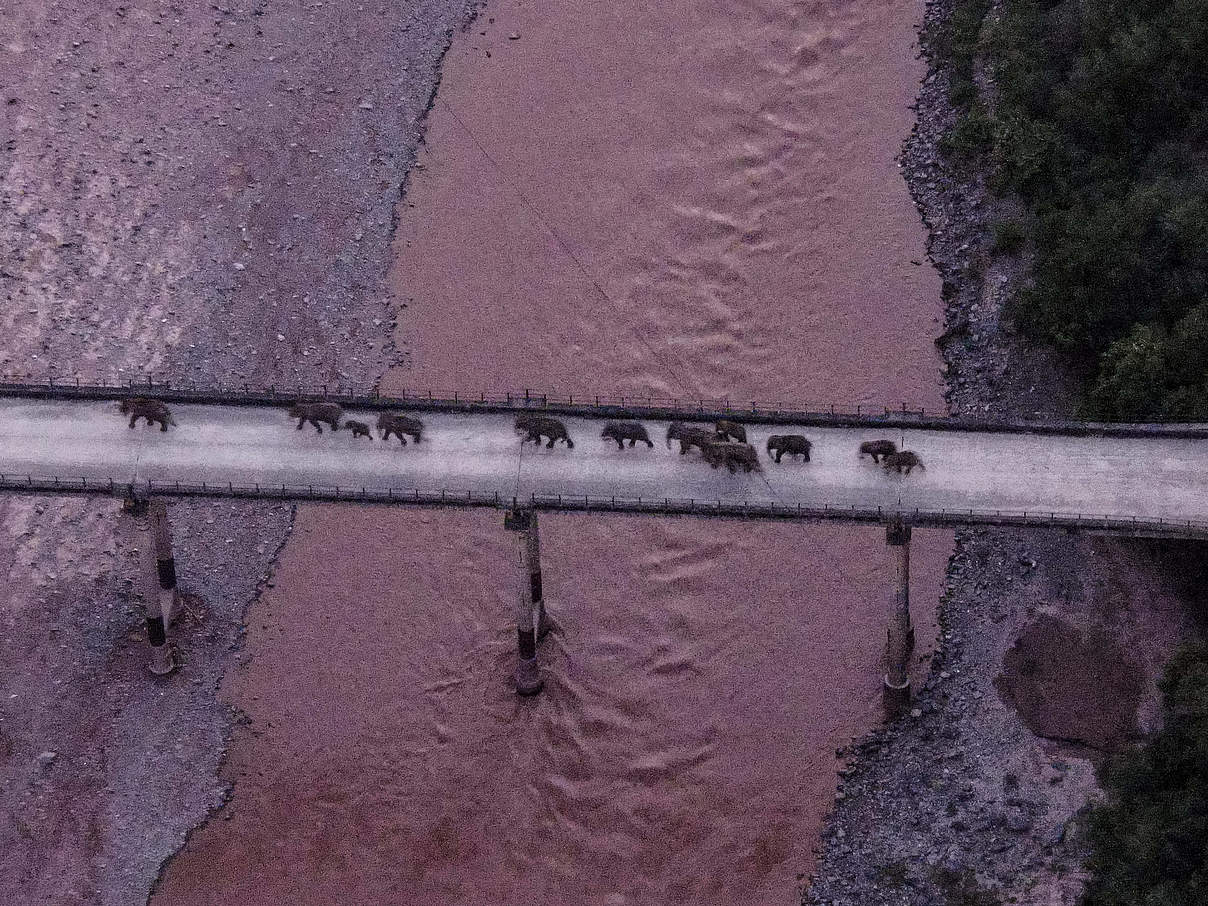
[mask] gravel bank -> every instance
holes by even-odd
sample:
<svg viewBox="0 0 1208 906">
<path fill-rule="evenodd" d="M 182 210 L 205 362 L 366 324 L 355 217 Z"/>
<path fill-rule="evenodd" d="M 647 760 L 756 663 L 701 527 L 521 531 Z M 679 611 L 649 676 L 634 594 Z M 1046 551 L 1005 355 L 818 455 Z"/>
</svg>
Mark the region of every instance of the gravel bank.
<svg viewBox="0 0 1208 906">
<path fill-rule="evenodd" d="M 36 381 L 50 376 L 119 381 L 146 375 L 203 382 L 372 384 L 398 358 L 392 345 L 393 309 L 383 280 L 397 203 L 419 143 L 447 44 L 470 10 L 464 0 L 352 6 L 284 0 L 188 5 L 145 0 L 80 3 L 19 0 L 6 9 L 0 64 L 0 371 Z M 174 631 L 186 658 L 185 669 L 162 681 L 146 675 L 140 611 L 129 600 L 130 553 L 114 542 L 115 502 L 6 498 L 0 502 L 0 554 L 8 593 L 0 611 L 0 813 L 0 872 L 12 903 L 143 903 L 165 859 L 229 792 L 216 775 L 234 714 L 217 700 L 217 683 L 239 651 L 243 615 L 291 528 L 291 509 L 218 503 L 176 504 L 172 516 L 185 609 Z"/>
<path fill-rule="evenodd" d="M 967 530 L 959 532 L 941 604 L 941 646 L 911 715 L 841 751 L 848 761 L 820 848 L 819 865 L 801 901 L 834 906 L 865 904 L 1075 904 L 1082 889 L 1079 816 L 1097 792 L 1094 768 L 1104 755 L 1154 727 L 1158 713 L 1155 681 L 1173 646 L 1196 631 L 1174 552 L 1142 542 L 1046 531 Z M 930 234 L 928 255 L 944 279 L 945 331 L 940 337 L 949 409 L 954 414 L 988 413 L 1045 419 L 1073 415 L 1074 389 L 1049 353 L 1027 347 L 1003 316 L 1003 305 L 1028 276 L 1028 258 L 997 255 L 991 250 L 992 223 L 1011 213 L 1010 202 L 990 197 L 980 179 L 953 170 L 937 151 L 937 142 L 953 122 L 944 67 L 933 65 L 917 102 L 918 124 L 902 150 L 902 169 Z M 928 3 L 926 25 L 935 26 L 951 14 L 951 0 Z"/>
</svg>

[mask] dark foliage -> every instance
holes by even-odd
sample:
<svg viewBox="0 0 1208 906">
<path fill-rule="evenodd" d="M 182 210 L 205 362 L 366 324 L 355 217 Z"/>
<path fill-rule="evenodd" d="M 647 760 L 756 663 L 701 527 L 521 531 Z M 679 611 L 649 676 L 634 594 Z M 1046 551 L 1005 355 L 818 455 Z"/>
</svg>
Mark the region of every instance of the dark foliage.
<svg viewBox="0 0 1208 906">
<path fill-rule="evenodd" d="M 1104 774 L 1108 800 L 1093 810 L 1089 820 L 1092 877 L 1083 900 L 1083 906 L 1195 906 L 1208 903 L 1208 645 L 1201 644 L 1181 651 L 1169 664 L 1162 685 L 1166 727 L 1142 747 L 1116 760 Z"/>
<path fill-rule="evenodd" d="M 1208 420 L 1208 0 L 1004 0 L 995 25 L 987 25 L 988 0 L 960 0 L 950 25 L 927 36 L 931 52 L 951 65 L 951 97 L 962 113 L 942 149 L 956 162 L 987 169 L 993 189 L 1022 198 L 1030 214 L 1020 225 L 996 227 L 996 247 L 1003 253 L 1030 243 L 1035 252 L 1034 282 L 1013 313 L 1030 334 L 1061 349 L 1088 379 L 1085 407 L 1089 415 L 1114 419 Z M 1115 760 L 1103 775 L 1108 800 L 1090 812 L 1091 876 L 1082 906 L 1201 906 L 1208 903 L 1208 645 L 1198 645 L 1174 657 L 1162 682 L 1166 727 L 1144 746 Z M 974 76 L 979 60 L 992 70 L 998 93 L 992 113 L 979 96 Z M 953 890 L 980 896 L 952 879 Z"/>
<path fill-rule="evenodd" d="M 1034 284 L 1012 312 L 1033 336 L 1059 347 L 1090 380 L 1086 403 L 1088 414 L 1111 419 L 1208 418 L 1208 68 L 1208 0 L 1005 0 L 1000 20 L 992 27 L 970 24 L 985 8 L 984 0 L 961 0 L 955 24 L 933 40 L 932 49 L 953 62 L 955 85 L 972 72 L 972 60 L 984 53 L 1000 93 L 993 117 L 972 96 L 964 99 L 967 112 L 944 146 L 955 159 L 987 162 L 995 190 L 1017 194 L 1032 209 L 1029 224 L 1035 252 Z"/>
<path fill-rule="evenodd" d="M 1018 253 L 1023 247 L 1027 240 L 1027 232 L 1025 226 L 1019 220 L 1009 219 L 997 222 L 994 226 L 994 251 L 1001 254 L 1012 255 Z"/>
</svg>

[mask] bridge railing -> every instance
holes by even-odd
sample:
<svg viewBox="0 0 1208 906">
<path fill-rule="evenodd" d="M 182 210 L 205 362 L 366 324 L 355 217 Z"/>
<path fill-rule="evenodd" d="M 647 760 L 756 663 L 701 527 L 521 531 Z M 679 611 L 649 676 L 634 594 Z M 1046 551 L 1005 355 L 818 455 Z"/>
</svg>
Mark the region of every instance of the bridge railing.
<svg viewBox="0 0 1208 906">
<path fill-rule="evenodd" d="M 403 390 L 396 395 L 384 395 L 376 388 L 352 388 L 332 384 L 255 387 L 244 385 L 201 385 L 185 382 L 134 381 L 125 385 L 92 384 L 75 380 L 34 383 L 0 381 L 0 396 L 41 399 L 114 400 L 140 394 L 180 403 L 244 406 L 287 406 L 299 399 L 327 399 L 349 408 L 386 409 L 444 412 L 504 412 L 535 410 L 580 417 L 706 420 L 733 418 L 755 423 L 929 430 L 1028 433 L 1081 436 L 1208 438 L 1208 425 L 1165 422 L 1134 424 L 1069 421 L 1031 421 L 947 416 L 942 412 L 909 405 L 823 404 L 809 405 L 727 399 L 667 397 L 650 394 L 559 394 L 528 389 L 501 393 Z"/>
<path fill-rule="evenodd" d="M 184 381 L 133 380 L 123 385 L 96 384 L 73 379 L 30 383 L 0 378 L 0 395 L 54 398 L 112 399 L 141 394 L 184 402 L 263 403 L 286 405 L 298 400 L 327 399 L 337 402 L 379 407 L 387 405 L 443 405 L 557 409 L 567 407 L 636 408 L 673 410 L 685 413 L 719 411 L 740 414 L 772 415 L 787 412 L 828 413 L 838 415 L 926 415 L 926 408 L 900 403 L 896 405 L 788 403 L 701 396 L 692 398 L 636 393 L 560 393 L 529 389 L 501 392 L 403 389 L 394 394 L 383 394 L 380 389 L 329 384 L 294 384 L 257 387 L 246 384 L 200 384 Z M 940 409 L 932 409 L 932 415 L 942 415 Z"/>
<path fill-rule="evenodd" d="M 515 509 L 532 508 L 545 511 L 637 514 L 790 521 L 832 521 L 877 524 L 899 521 L 927 527 L 955 527 L 974 524 L 1001 526 L 1046 526 L 1134 535 L 1138 534 L 1208 539 L 1208 521 L 1131 518 L 1106 514 L 1035 511 L 839 506 L 691 498 L 534 494 L 522 497 L 447 489 L 429 491 L 412 488 L 376 488 L 347 486 L 158 482 L 139 482 L 0 474 L 0 492 L 35 494 L 79 494 L 124 497 L 175 496 L 432 507 Z"/>
</svg>

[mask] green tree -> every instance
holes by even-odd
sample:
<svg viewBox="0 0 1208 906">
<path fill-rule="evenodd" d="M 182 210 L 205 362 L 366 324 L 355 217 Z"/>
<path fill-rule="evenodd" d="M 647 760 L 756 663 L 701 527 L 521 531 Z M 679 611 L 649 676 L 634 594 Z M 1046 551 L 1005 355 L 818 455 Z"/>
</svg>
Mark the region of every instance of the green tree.
<svg viewBox="0 0 1208 906">
<path fill-rule="evenodd" d="M 989 166 L 990 187 L 1018 195 L 1029 208 L 1030 245 L 1035 249 L 1033 284 L 1013 309 L 1017 322 L 1035 338 L 1060 348 L 1087 377 L 1086 411 L 1107 418 L 1204 417 L 1208 339 L 1198 307 L 1208 302 L 1208 0 L 1006 0 L 994 27 L 984 27 L 985 0 L 958 0 L 957 13 L 935 46 L 952 61 L 954 86 L 973 72 L 979 53 L 988 54 L 999 97 L 992 113 L 974 94 L 944 148 L 963 166 Z"/>
<path fill-rule="evenodd" d="M 1108 801 L 1093 810 L 1089 820 L 1089 838 L 1094 852 L 1088 864 L 1093 873 L 1083 900 L 1083 906 L 1201 906 L 1208 901 L 1208 645 L 1201 644 L 1184 650 L 1171 659 L 1161 685 L 1167 726 L 1142 747 L 1116 760 L 1104 775 Z"/>
</svg>

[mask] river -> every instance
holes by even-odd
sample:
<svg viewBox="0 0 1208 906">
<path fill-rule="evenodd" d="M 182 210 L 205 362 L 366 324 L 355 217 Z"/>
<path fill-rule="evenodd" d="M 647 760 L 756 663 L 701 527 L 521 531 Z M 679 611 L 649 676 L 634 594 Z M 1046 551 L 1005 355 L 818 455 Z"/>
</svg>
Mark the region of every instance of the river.
<svg viewBox="0 0 1208 906">
<path fill-rule="evenodd" d="M 156 903 L 286 902 L 711 904 L 795 902 L 835 788 L 835 749 L 876 724 L 892 565 L 878 528 L 766 525 L 600 516 L 542 517 L 546 599 L 562 630 L 543 643 L 544 694 L 524 701 L 512 693 L 514 549 L 498 515 L 303 507 L 270 586 L 248 616 L 247 665 L 228 677 L 223 691 L 251 720 L 237 732 L 224 774 L 236 787 L 224 814 L 197 831 L 166 872 Z M 941 313 L 938 276 L 924 261 L 924 233 L 895 161 L 924 68 L 914 53 L 921 2 L 585 2 L 557 5 L 500 0 L 454 41 L 429 121 L 427 145 L 401 204 L 392 273 L 404 363 L 385 377 L 383 389 L 615 391 L 813 403 L 943 406 L 934 338 Z M 916 532 L 912 591 L 921 658 L 928 653 L 950 532 Z"/>
</svg>

